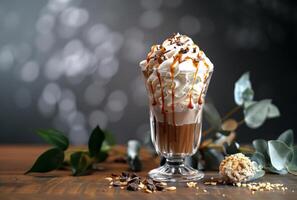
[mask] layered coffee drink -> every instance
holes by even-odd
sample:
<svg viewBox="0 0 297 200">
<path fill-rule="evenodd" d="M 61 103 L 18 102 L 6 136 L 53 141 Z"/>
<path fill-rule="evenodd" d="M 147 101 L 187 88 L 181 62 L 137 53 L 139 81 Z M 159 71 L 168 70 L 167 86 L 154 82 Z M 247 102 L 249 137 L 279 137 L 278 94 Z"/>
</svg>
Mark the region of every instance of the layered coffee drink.
<svg viewBox="0 0 297 200">
<path fill-rule="evenodd" d="M 199 145 L 201 130 L 201 117 L 202 107 L 209 80 L 213 69 L 213 65 L 200 48 L 188 37 L 184 35 L 176 34 L 167 39 L 160 45 L 153 45 L 145 60 L 143 60 L 140 64 L 145 79 L 147 91 L 149 95 L 151 115 L 152 133 L 152 138 L 158 152 L 164 155 L 191 155 Z"/>
<path fill-rule="evenodd" d="M 140 64 L 149 98 L 150 107 L 151 135 L 152 140 L 158 153 L 168 159 L 182 159 L 195 153 L 199 145 L 201 136 L 202 109 L 207 89 L 213 70 L 213 65 L 200 48 L 189 37 L 179 34 L 175 34 L 167 39 L 161 44 L 153 45 L 145 60 L 141 61 Z"/>
</svg>

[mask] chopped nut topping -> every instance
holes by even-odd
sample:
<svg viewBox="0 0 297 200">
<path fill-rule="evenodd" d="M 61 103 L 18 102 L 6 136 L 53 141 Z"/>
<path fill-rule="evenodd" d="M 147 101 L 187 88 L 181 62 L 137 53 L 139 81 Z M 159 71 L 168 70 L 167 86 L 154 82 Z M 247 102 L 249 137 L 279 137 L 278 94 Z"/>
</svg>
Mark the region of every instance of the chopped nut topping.
<svg viewBox="0 0 297 200">
<path fill-rule="evenodd" d="M 176 187 L 174 186 L 170 186 L 172 187 L 167 187 L 166 190 L 171 191 L 175 191 L 176 189 Z"/>
<path fill-rule="evenodd" d="M 110 181 L 114 180 L 110 177 L 107 177 L 103 179 Z"/>
<path fill-rule="evenodd" d="M 197 184 L 196 182 L 188 182 L 186 183 L 189 188 L 195 188 Z"/>
</svg>

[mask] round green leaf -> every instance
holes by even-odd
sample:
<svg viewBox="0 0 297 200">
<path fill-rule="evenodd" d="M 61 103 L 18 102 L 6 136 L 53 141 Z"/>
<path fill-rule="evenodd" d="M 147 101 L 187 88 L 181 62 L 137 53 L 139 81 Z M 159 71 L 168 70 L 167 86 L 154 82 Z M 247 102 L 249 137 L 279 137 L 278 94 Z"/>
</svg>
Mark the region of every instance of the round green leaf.
<svg viewBox="0 0 297 200">
<path fill-rule="evenodd" d="M 266 141 L 262 139 L 257 139 L 253 141 L 253 146 L 256 150 L 256 152 L 258 152 L 262 154 L 265 158 L 266 159 L 268 159 L 269 158 L 268 153 L 267 151 L 268 147 L 267 141 Z"/>
<path fill-rule="evenodd" d="M 245 101 L 244 104 L 244 108 L 246 108 L 256 103 L 258 101 Z"/>
<path fill-rule="evenodd" d="M 277 170 L 281 170 L 285 168 L 288 161 L 288 158 L 291 152 L 291 150 L 284 142 L 276 140 L 271 140 L 269 141 L 268 142 L 268 150 L 272 166 Z"/>
<path fill-rule="evenodd" d="M 252 160 L 256 162 L 259 166 L 261 168 L 266 166 L 266 160 L 264 155 L 263 154 L 259 152 L 256 152 L 252 155 L 251 160 Z"/>
<path fill-rule="evenodd" d="M 234 91 L 234 99 L 237 105 L 243 105 L 245 101 L 249 101 L 253 100 L 254 94 L 254 92 L 253 92 L 249 76 L 249 72 L 246 72 L 236 81 Z"/>
<path fill-rule="evenodd" d="M 48 143 L 53 145 L 58 148 L 65 151 L 68 147 L 69 145 L 69 141 L 67 137 L 61 132 L 57 130 L 51 129 L 47 129 L 49 130 L 38 130 L 37 133 L 40 136 Z"/>
<path fill-rule="evenodd" d="M 281 141 L 288 145 L 290 147 L 292 147 L 294 143 L 294 139 L 293 130 L 289 129 L 287 130 L 280 135 L 277 140 Z"/>
<path fill-rule="evenodd" d="M 274 104 L 270 104 L 268 108 L 267 118 L 275 118 L 280 116 L 280 112 L 278 108 Z"/>
<path fill-rule="evenodd" d="M 294 146 L 293 149 L 293 154 L 292 158 L 287 166 L 287 170 L 292 174 L 297 175 L 297 146 Z"/>
<path fill-rule="evenodd" d="M 48 150 L 39 156 L 30 170 L 28 170 L 25 174 L 33 172 L 48 172 L 57 169 L 62 165 L 64 158 L 64 153 L 61 149 L 57 148 L 53 148 Z"/>
<path fill-rule="evenodd" d="M 271 100 L 262 100 L 244 109 L 244 119 L 248 127 L 253 128 L 257 128 L 261 126 L 265 121 L 267 117 L 268 109 L 269 106 L 271 102 Z"/>
<path fill-rule="evenodd" d="M 268 165 L 270 166 L 266 166 L 265 169 L 266 170 L 272 173 L 280 174 L 283 175 L 288 173 L 288 171 L 286 169 L 278 170 L 273 167 L 274 166 Z"/>
</svg>

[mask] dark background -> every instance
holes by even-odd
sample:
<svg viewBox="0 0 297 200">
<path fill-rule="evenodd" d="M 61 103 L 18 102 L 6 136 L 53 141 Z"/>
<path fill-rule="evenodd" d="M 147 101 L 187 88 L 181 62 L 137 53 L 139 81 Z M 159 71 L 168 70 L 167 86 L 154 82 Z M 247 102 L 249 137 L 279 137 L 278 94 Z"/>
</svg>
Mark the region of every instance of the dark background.
<svg viewBox="0 0 297 200">
<path fill-rule="evenodd" d="M 82 144 L 86 143 L 90 129 L 97 123 L 113 132 L 116 136 L 119 143 L 123 143 L 132 138 L 142 139 L 149 129 L 147 97 L 145 91 L 138 64 L 146 55 L 151 45 L 161 42 L 174 32 L 190 35 L 215 65 L 215 69 L 208 92 L 208 97 L 216 106 L 222 115 L 235 106 L 233 95 L 234 82 L 246 71 L 250 71 L 251 78 L 256 100 L 270 98 L 280 109 L 281 117 L 267 121 L 261 128 L 254 130 L 243 127 L 239 129 L 238 140 L 242 142 L 250 142 L 255 138 L 273 139 L 288 128 L 297 129 L 296 87 L 297 11 L 296 0 L 247 0 L 243 1 L 233 0 L 210 1 L 194 0 L 162 0 L 152 1 L 124 0 L 94 0 L 90 1 L 52 0 L 48 1 L 34 0 L 27 1 L 1 0 L 0 6 L 0 143 L 38 143 L 42 141 L 33 133 L 38 128 L 57 128 L 65 131 L 69 136 L 73 144 Z"/>
</svg>

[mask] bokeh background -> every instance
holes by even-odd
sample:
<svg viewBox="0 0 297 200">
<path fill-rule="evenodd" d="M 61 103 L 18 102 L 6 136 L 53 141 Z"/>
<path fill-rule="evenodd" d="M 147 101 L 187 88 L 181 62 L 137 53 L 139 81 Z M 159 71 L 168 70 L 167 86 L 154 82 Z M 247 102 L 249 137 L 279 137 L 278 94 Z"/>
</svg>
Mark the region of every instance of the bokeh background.
<svg viewBox="0 0 297 200">
<path fill-rule="evenodd" d="M 91 129 L 98 123 L 102 127 L 113 132 L 119 143 L 125 143 L 130 138 L 142 139 L 149 129 L 148 104 L 143 82 L 138 65 L 139 61 L 144 59 L 151 45 L 162 42 L 165 38 L 175 32 L 189 35 L 204 50 L 216 67 L 208 92 L 208 100 L 212 101 L 222 115 L 234 107 L 233 92 L 234 83 L 243 73 L 249 70 L 255 94 L 255 99 L 270 98 L 279 107 L 282 117 L 268 121 L 260 128 L 256 130 L 241 127 L 238 140 L 242 142 L 250 142 L 255 138 L 273 139 L 289 127 L 297 131 L 296 86 L 297 11 L 296 0 L 223 0 L 219 1 L 185 0 L 64 0 L 29 0 L 25 1 L 9 0 L 0 0 L 0 143 L 41 143 L 40 139 L 34 134 L 34 130 L 41 128 L 55 128 L 65 131 L 73 144 L 86 144 Z"/>
</svg>

